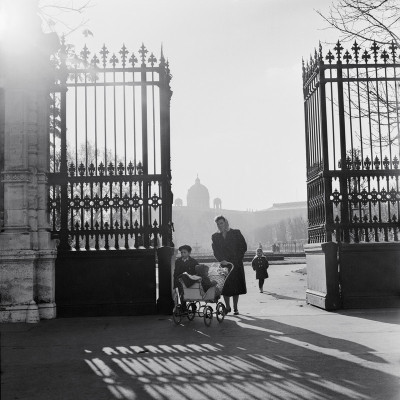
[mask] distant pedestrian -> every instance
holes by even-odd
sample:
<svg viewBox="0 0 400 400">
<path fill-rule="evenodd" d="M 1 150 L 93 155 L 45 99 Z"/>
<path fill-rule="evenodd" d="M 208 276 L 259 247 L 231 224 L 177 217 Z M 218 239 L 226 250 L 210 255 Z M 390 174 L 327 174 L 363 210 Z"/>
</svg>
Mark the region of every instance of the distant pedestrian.
<svg viewBox="0 0 400 400">
<path fill-rule="evenodd" d="M 268 261 L 261 248 L 257 248 L 256 255 L 252 261 L 252 267 L 255 272 L 256 270 L 256 279 L 258 279 L 259 283 L 259 287 L 260 293 L 263 293 L 263 288 L 265 280 L 266 279 L 268 278 L 268 274 L 267 270 L 269 266 L 269 265 Z"/>
<path fill-rule="evenodd" d="M 231 263 L 235 266 L 225 282 L 222 294 L 224 298 L 227 313 L 231 311 L 230 302 L 230 297 L 233 297 L 234 314 L 238 316 L 238 303 L 239 295 L 247 293 L 243 261 L 244 256 L 247 250 L 247 244 L 239 229 L 231 229 L 228 222 L 224 216 L 218 216 L 215 219 L 219 232 L 212 234 L 212 248 L 216 259 L 223 265 L 227 265 Z"/>
</svg>

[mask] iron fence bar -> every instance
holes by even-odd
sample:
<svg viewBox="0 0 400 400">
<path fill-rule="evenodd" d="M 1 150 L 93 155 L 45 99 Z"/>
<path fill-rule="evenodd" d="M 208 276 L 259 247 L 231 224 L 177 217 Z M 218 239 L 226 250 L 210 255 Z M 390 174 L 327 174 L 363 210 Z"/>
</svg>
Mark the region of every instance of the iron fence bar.
<svg viewBox="0 0 400 400">
<path fill-rule="evenodd" d="M 100 85 L 103 86 L 103 114 L 104 112 L 103 120 L 104 128 L 103 132 L 104 138 L 104 163 L 105 169 L 104 174 L 107 175 L 108 173 L 107 168 L 108 164 L 107 159 L 107 101 L 106 103 L 107 93 L 107 56 L 109 52 L 104 44 L 100 52 L 102 59 L 103 69 L 102 67 L 103 79 L 103 83 Z"/>
<path fill-rule="evenodd" d="M 114 211 L 113 207 L 111 207 L 109 213 L 110 211 L 109 223 L 110 229 L 113 230 L 114 228 L 114 215 L 113 211 Z M 109 182 L 109 191 L 110 195 L 109 196 L 111 200 L 113 197 L 113 182 L 111 179 Z"/>
<path fill-rule="evenodd" d="M 143 208 L 147 207 L 146 206 L 145 202 L 143 206 L 139 210 L 139 226 L 142 230 L 144 228 L 143 215 Z M 143 182 L 139 182 L 140 197 L 143 198 L 144 198 L 144 193 L 143 195 L 144 190 L 143 186 Z M 139 240 L 142 241 L 142 237 L 141 237 L 137 239 Z M 138 246 L 143 245 L 140 243 L 138 243 Z"/>
<path fill-rule="evenodd" d="M 53 135 L 53 157 L 52 168 L 53 172 L 56 172 L 56 128 L 57 130 L 56 123 L 56 92 L 53 92 L 53 115 L 52 113 Z"/>
<path fill-rule="evenodd" d="M 123 74 L 123 124 L 124 144 L 124 170 L 126 174 L 127 168 L 127 148 L 126 131 L 127 133 L 126 124 L 126 87 L 125 74 L 126 72 L 124 67 Z"/>
<path fill-rule="evenodd" d="M 306 110 L 307 130 L 306 135 L 308 143 L 307 154 L 307 163 L 310 170 L 311 170 L 313 164 L 312 163 L 312 140 L 311 136 L 312 126 L 311 112 L 310 107 L 311 109 L 309 98 L 306 104 Z"/>
<path fill-rule="evenodd" d="M 75 121 L 75 165 L 78 166 L 78 118 L 78 89 L 76 86 L 78 76 L 79 75 L 75 74 L 75 87 L 74 93 L 75 99 L 74 103 L 75 111 L 74 109 L 75 115 L 74 113 Z M 76 68 L 76 63 L 75 66 Z"/>
<path fill-rule="evenodd" d="M 141 120 L 142 126 L 142 154 L 143 172 L 145 175 L 148 174 L 148 152 L 147 121 L 147 91 L 145 83 L 147 79 L 145 70 L 143 69 L 141 73 L 141 100 L 142 122 Z"/>
<path fill-rule="evenodd" d="M 162 201 L 160 206 L 158 208 L 158 226 L 164 227 L 163 226 L 163 205 L 164 201 L 162 200 L 160 201 Z M 158 184 L 158 195 L 160 199 L 163 199 L 163 195 L 162 184 L 164 183 L 159 181 Z M 164 236 L 163 234 L 162 237 Z M 162 235 L 162 232 L 161 233 Z M 158 241 L 158 238 L 157 239 Z"/>
<path fill-rule="evenodd" d="M 351 150 L 351 160 L 353 166 L 354 164 L 354 152 L 353 133 L 352 114 L 351 95 L 351 90 L 350 83 L 351 82 L 347 81 L 347 91 L 349 115 L 349 126 L 350 130 Z M 347 73 L 349 77 L 350 70 L 347 70 Z"/>
<path fill-rule="evenodd" d="M 87 84 L 86 86 L 87 80 L 87 73 L 84 73 L 84 80 L 85 84 L 84 91 L 84 99 L 85 125 L 85 167 L 86 173 L 87 175 L 88 161 L 88 124 L 87 105 Z"/>
<path fill-rule="evenodd" d="M 308 105 L 307 110 L 308 111 L 307 118 L 309 122 L 308 126 L 309 130 L 308 129 L 307 135 L 309 139 L 309 143 L 310 145 L 308 153 L 310 167 L 312 168 L 313 166 L 313 143 L 312 132 L 313 128 L 312 111 L 312 105 L 311 103 L 312 95 L 310 95 L 307 105 Z"/>
<path fill-rule="evenodd" d="M 373 149 L 372 142 L 373 144 L 372 137 L 372 126 L 371 119 L 370 117 L 368 118 L 369 130 L 369 140 L 370 152 L 371 162 L 373 162 Z M 371 116 L 370 101 L 370 92 L 369 87 L 368 72 L 368 68 L 366 68 L 366 74 L 367 78 L 366 82 L 367 84 L 367 91 L 366 89 L 367 95 L 368 115 L 368 116 Z"/>
<path fill-rule="evenodd" d="M 66 98 L 67 88 L 65 84 L 67 80 L 68 74 L 66 63 L 66 49 L 64 40 L 63 39 L 60 52 L 60 137 L 60 182 L 61 186 L 60 221 L 60 237 L 59 250 L 69 250 L 70 246 L 68 240 L 68 187 L 67 178 L 68 174 L 67 167 L 67 152 L 66 129 Z"/>
<path fill-rule="evenodd" d="M 363 170 L 364 168 L 364 153 L 363 149 L 364 145 L 363 138 L 362 119 L 361 114 L 361 107 L 360 88 L 360 84 L 358 79 L 359 77 L 359 70 L 357 67 L 356 71 L 357 81 L 357 91 L 358 111 L 359 122 L 360 136 L 360 141 L 361 161 L 361 165 Z"/>
<path fill-rule="evenodd" d="M 372 205 L 370 201 L 368 204 L 369 218 L 369 222 L 373 223 L 372 216 Z M 367 176 L 368 190 L 369 194 L 371 191 L 371 176 Z"/>
<path fill-rule="evenodd" d="M 173 195 L 171 189 L 171 181 L 172 177 L 171 170 L 171 151 L 170 128 L 170 104 L 171 100 L 172 92 L 170 88 L 170 83 L 171 77 L 168 62 L 166 68 L 166 84 L 165 89 L 167 93 L 166 104 L 167 102 L 166 109 L 167 110 L 165 123 L 166 127 L 166 151 L 167 155 L 166 160 L 166 164 L 167 170 L 165 174 L 167 181 L 167 191 L 165 194 L 165 198 L 167 205 L 166 210 L 167 216 L 166 220 L 167 232 L 167 246 L 173 246 L 173 239 L 172 234 L 174 227 L 172 217 L 172 211 Z"/>
<path fill-rule="evenodd" d="M 137 158 L 136 156 L 137 152 L 136 139 L 136 106 L 135 89 L 135 85 L 133 85 L 132 88 L 132 94 L 133 122 L 133 131 L 134 151 L 134 161 L 133 168 L 134 166 L 134 171 L 136 171 L 137 162 Z M 135 73 L 136 72 L 132 71 L 132 82 L 135 83 Z M 132 61 L 134 62 L 134 56 Z"/>
<path fill-rule="evenodd" d="M 380 219 L 378 219 L 381 224 L 382 221 L 382 217 L 381 202 L 378 202 L 378 218 Z M 380 188 L 381 182 L 379 178 L 378 177 L 376 178 L 377 184 L 378 192 L 380 192 Z"/>
<path fill-rule="evenodd" d="M 95 173 L 97 176 L 98 170 L 98 142 L 97 123 L 97 86 L 96 84 L 97 80 L 95 81 L 94 90 L 94 124 L 95 144 L 95 149 L 94 153 L 95 161 Z"/>
<path fill-rule="evenodd" d="M 396 83 L 394 86 L 395 90 L 396 107 L 396 111 L 397 131 L 397 138 L 399 149 L 399 159 L 400 157 L 400 124 L 399 113 L 400 107 L 398 99 L 398 89 Z M 396 67 L 398 66 L 396 65 L 393 66 L 394 70 L 394 77 L 396 82 L 398 81 Z M 399 211 L 400 213 L 400 208 Z"/>
<path fill-rule="evenodd" d="M 333 167 L 335 171 L 336 169 L 336 153 L 335 134 L 334 109 L 334 105 L 333 98 L 334 100 L 333 87 L 333 82 L 335 82 L 331 79 L 332 77 L 332 69 L 329 69 L 330 78 L 329 79 L 325 79 L 325 81 L 330 83 L 330 91 L 331 99 L 330 97 L 331 109 L 331 117 L 332 123 L 331 121 L 332 128 L 331 126 L 332 132 L 332 145 L 333 163 Z"/>
<path fill-rule="evenodd" d="M 400 201 L 398 201 L 397 206 L 397 219 L 400 223 Z M 399 177 L 400 175 L 399 175 L 397 176 L 396 177 L 396 189 L 398 193 L 399 191 Z"/>
<path fill-rule="evenodd" d="M 386 79 L 385 82 L 385 98 L 387 117 L 388 133 L 389 153 L 389 168 L 393 168 L 392 161 L 392 149 L 391 142 L 390 117 L 389 99 L 388 94 L 388 83 Z M 384 70 L 385 76 L 385 80 L 387 77 L 387 68 L 385 68 Z"/>
<path fill-rule="evenodd" d="M 376 102 L 377 110 L 378 130 L 379 137 L 380 157 L 380 167 L 382 168 L 383 159 L 382 144 L 381 124 L 380 105 L 379 86 L 378 81 L 376 81 Z M 375 75 L 377 79 L 378 77 L 378 70 L 375 63 Z"/>
<path fill-rule="evenodd" d="M 123 217 L 123 208 L 121 207 L 120 209 L 119 224 L 120 229 L 124 228 L 123 227 L 123 222 L 124 224 Z M 119 193 L 120 199 L 123 199 L 123 183 L 121 182 L 119 182 Z"/>
<path fill-rule="evenodd" d="M 160 136 L 161 158 L 161 173 L 164 177 L 161 187 L 161 196 L 163 200 L 161 218 L 160 220 L 162 225 L 162 246 L 168 246 L 168 230 L 169 216 L 167 211 L 168 207 L 168 162 L 167 164 L 169 153 L 168 155 L 167 140 L 167 126 L 168 122 L 167 118 L 169 110 L 168 107 L 168 99 L 167 86 L 168 84 L 166 78 L 165 61 L 162 53 L 161 55 L 159 79 L 160 83 L 160 94 L 159 98 L 160 106 Z"/>
<path fill-rule="evenodd" d="M 352 116 L 351 91 L 350 81 L 347 81 L 347 89 L 348 111 L 347 111 L 349 123 L 350 150 L 350 156 L 346 155 L 345 163 L 347 168 L 350 169 L 354 164 L 354 156 L 355 158 L 354 149 L 353 131 Z M 353 219 L 356 214 L 353 215 L 354 210 L 353 208 L 353 204 L 350 200 L 348 204 L 349 210 L 349 223 L 351 223 Z M 356 190 L 355 185 L 352 189 L 352 179 L 348 176 L 347 183 L 348 191 Z M 350 69 L 342 69 L 343 73 L 348 77 L 350 76 Z M 357 241 L 359 240 L 358 231 L 355 234 L 355 240 Z M 346 105 L 344 101 L 344 110 Z M 350 166 L 348 165 L 348 161 L 350 161 Z M 345 149 L 347 154 L 347 147 L 346 149 Z"/>
<path fill-rule="evenodd" d="M 315 101 L 316 99 L 315 90 L 311 97 L 311 117 L 313 122 L 312 127 L 312 148 L 313 166 L 317 166 L 318 162 L 318 141 L 317 136 L 318 138 L 317 126 Z"/>
<path fill-rule="evenodd" d="M 94 208 L 92 207 L 90 207 L 90 229 L 93 230 L 94 228 Z M 90 198 L 93 199 L 94 197 L 93 186 L 93 182 L 90 182 Z"/>
<path fill-rule="evenodd" d="M 305 126 L 305 134 L 306 154 L 306 165 L 307 177 L 309 176 L 310 172 L 309 150 L 310 146 L 309 141 L 309 134 L 308 136 L 309 128 L 308 108 L 308 103 L 305 99 L 304 104 Z"/>
<path fill-rule="evenodd" d="M 337 73 L 339 79 L 337 87 L 338 91 L 338 101 L 339 123 L 340 147 L 341 164 L 341 168 L 343 171 L 347 171 L 347 165 L 346 158 L 347 160 L 346 149 L 346 138 L 345 117 L 344 100 L 342 76 L 342 71 L 341 66 L 338 66 Z M 341 208 L 341 222 L 343 227 L 344 225 L 343 239 L 345 243 L 349 243 L 349 233 L 347 227 L 349 220 L 348 193 L 348 184 L 347 179 L 340 179 L 340 188 L 343 198 L 343 205 Z"/>
<path fill-rule="evenodd" d="M 146 68 L 142 68 L 141 73 L 141 105 L 142 116 L 141 120 L 142 126 L 142 152 L 143 172 L 146 176 L 148 173 L 148 135 L 147 116 L 148 112 L 147 107 L 147 88 L 146 84 L 147 78 L 147 73 L 145 69 Z M 147 232 L 150 224 L 149 217 L 149 206 L 148 202 L 149 196 L 149 185 L 146 181 L 143 184 L 143 219 L 142 224 L 145 228 L 145 232 L 143 240 L 143 244 L 145 248 L 149 248 L 149 238 Z M 146 67 L 145 66 L 145 53 L 147 51 L 142 45 L 142 67 Z"/>
<path fill-rule="evenodd" d="M 115 169 L 117 166 L 117 132 L 116 113 L 116 88 L 114 84 L 113 86 L 113 124 L 114 132 L 113 130 L 114 138 L 114 163 Z M 115 71 L 113 71 L 113 83 L 115 83 Z"/>
<path fill-rule="evenodd" d="M 103 231 L 104 229 L 104 211 L 103 206 L 100 210 L 100 230 Z M 100 198 L 103 198 L 103 186 L 100 182 L 99 188 L 100 194 Z"/>
<path fill-rule="evenodd" d="M 324 172 L 329 170 L 329 160 L 327 116 L 326 94 L 326 90 L 325 67 L 322 63 L 322 57 L 320 53 L 319 82 L 320 82 L 319 93 L 319 107 L 321 118 L 321 123 L 320 127 L 321 131 L 322 159 Z M 322 190 L 323 190 L 324 210 L 324 217 L 326 240 L 328 242 L 332 241 L 332 236 L 331 227 L 333 223 L 333 208 L 330 204 L 329 196 L 332 191 L 332 181 L 324 176 Z"/>
<path fill-rule="evenodd" d="M 157 172 L 156 167 L 156 139 L 155 120 L 155 100 L 154 98 L 155 94 L 154 87 L 155 89 L 154 80 L 154 71 L 152 71 L 151 74 L 152 83 L 151 87 L 152 91 L 152 114 L 153 134 L 153 158 L 154 168 L 153 172 L 154 174 Z"/>
<path fill-rule="evenodd" d="M 321 102 L 320 95 L 320 90 L 315 90 L 316 96 L 316 101 L 315 105 L 317 120 L 317 125 L 318 145 L 318 161 L 319 169 L 323 168 L 323 162 L 324 158 L 322 140 L 321 117 L 320 102 Z"/>
</svg>

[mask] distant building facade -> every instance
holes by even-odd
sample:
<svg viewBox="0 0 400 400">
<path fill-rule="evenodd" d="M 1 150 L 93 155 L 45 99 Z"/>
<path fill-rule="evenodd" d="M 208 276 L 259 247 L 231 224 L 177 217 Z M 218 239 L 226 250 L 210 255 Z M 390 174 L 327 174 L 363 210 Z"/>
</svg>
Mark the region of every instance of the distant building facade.
<svg viewBox="0 0 400 400">
<path fill-rule="evenodd" d="M 240 229 L 245 237 L 250 249 L 256 248 L 260 241 L 267 250 L 274 242 L 279 241 L 302 239 L 306 238 L 307 202 L 274 203 L 269 209 L 257 211 L 244 211 L 223 209 L 221 198 L 215 197 L 210 208 L 210 194 L 206 186 L 200 183 L 200 179 L 197 177 L 194 184 L 189 189 L 187 193 L 187 203 L 185 207 L 182 199 L 178 198 L 174 201 L 173 214 L 173 220 L 175 229 L 174 242 L 177 247 L 185 243 L 195 247 L 201 252 L 211 252 L 211 235 L 217 230 L 214 220 L 215 216 L 222 214 L 228 219 L 231 226 Z"/>
</svg>

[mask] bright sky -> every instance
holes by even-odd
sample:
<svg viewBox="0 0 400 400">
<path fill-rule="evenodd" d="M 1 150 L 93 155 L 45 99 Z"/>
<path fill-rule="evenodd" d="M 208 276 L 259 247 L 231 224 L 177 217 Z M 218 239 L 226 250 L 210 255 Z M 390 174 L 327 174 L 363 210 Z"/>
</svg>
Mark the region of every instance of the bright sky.
<svg viewBox="0 0 400 400">
<path fill-rule="evenodd" d="M 158 56 L 162 42 L 165 54 L 169 59 L 172 76 L 171 137 L 173 188 L 174 196 L 186 199 L 187 189 L 193 184 L 197 174 L 210 193 L 211 198 L 221 197 L 223 209 L 267 209 L 272 203 L 306 200 L 305 150 L 301 60 L 303 56 L 307 58 L 319 41 L 335 41 L 338 33 L 322 29 L 326 26 L 314 9 L 325 10 L 332 0 L 92 0 L 92 6 L 86 12 L 89 28 L 95 35 L 86 39 L 79 31 L 70 36 L 68 41 L 76 44 L 78 51 L 86 41 L 92 53 L 98 51 L 104 41 L 111 51 L 118 52 L 123 42 L 131 50 L 137 51 L 142 42 Z"/>
</svg>

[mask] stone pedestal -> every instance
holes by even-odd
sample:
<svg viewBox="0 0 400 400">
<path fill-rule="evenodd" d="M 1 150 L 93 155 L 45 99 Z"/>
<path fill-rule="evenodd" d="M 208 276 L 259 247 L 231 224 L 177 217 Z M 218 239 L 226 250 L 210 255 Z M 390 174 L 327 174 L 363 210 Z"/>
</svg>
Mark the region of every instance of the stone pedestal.
<svg viewBox="0 0 400 400">
<path fill-rule="evenodd" d="M 327 310 L 364 308 L 400 307 L 400 242 L 382 242 L 380 243 L 353 243 L 349 244 L 343 243 L 338 244 L 334 243 L 311 244 L 305 246 L 307 265 L 307 303 Z"/>
<path fill-rule="evenodd" d="M 2 249 L 0 253 L 0 322 L 26 322 L 28 308 L 31 302 L 34 301 L 36 252 L 32 250 L 6 250 Z"/>
<path fill-rule="evenodd" d="M 304 246 L 307 264 L 307 288 L 306 295 L 307 303 L 328 310 L 335 310 L 340 308 L 339 275 L 337 249 L 338 247 L 336 243 L 330 242 L 331 243 L 310 244 Z"/>
<path fill-rule="evenodd" d="M 54 299 L 54 281 L 55 245 L 50 237 L 47 204 L 47 183 L 46 174 L 49 168 L 49 89 L 54 76 L 50 64 L 50 55 L 54 50 L 54 38 L 41 32 L 41 22 L 37 14 L 37 1 L 22 0 L 17 2 L 6 1 L 5 5 L 9 13 L 14 13 L 18 21 L 15 31 L 7 32 L 0 40 L 0 81 L 2 96 L 0 115 L 1 148 L 0 167 L 2 189 L 0 205 L 2 205 L 3 223 L 0 234 L 0 322 L 35 322 L 40 318 L 54 318 L 56 314 Z"/>
<path fill-rule="evenodd" d="M 36 264 L 35 297 L 37 301 L 40 319 L 51 319 L 56 317 L 55 288 L 55 261 L 57 253 L 55 250 L 40 250 L 38 253 L 37 263 Z"/>
</svg>

